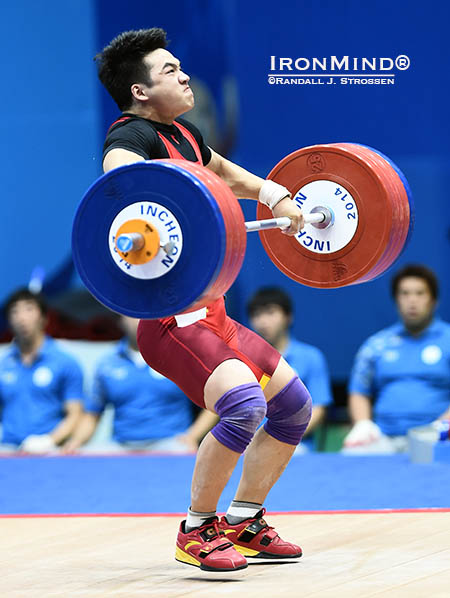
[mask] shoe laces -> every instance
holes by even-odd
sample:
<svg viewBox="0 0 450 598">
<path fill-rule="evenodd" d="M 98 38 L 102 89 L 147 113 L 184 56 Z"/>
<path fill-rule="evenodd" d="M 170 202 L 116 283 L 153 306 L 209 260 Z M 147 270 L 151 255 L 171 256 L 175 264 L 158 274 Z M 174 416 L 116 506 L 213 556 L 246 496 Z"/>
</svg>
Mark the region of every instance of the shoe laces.
<svg viewBox="0 0 450 598">
<path fill-rule="evenodd" d="M 206 541 L 212 540 L 219 536 L 225 536 L 224 532 L 219 528 L 219 520 L 217 516 L 205 521 L 203 525 L 199 528 L 202 532 L 210 536 Z M 210 530 L 213 529 L 215 533 L 208 533 L 208 530 Z"/>
<path fill-rule="evenodd" d="M 259 520 L 262 519 L 266 525 L 267 527 L 267 529 L 274 529 L 274 527 L 269 525 L 264 517 L 266 510 L 267 509 L 263 508 L 261 510 L 257 512 L 254 518 L 255 520 Z"/>
</svg>

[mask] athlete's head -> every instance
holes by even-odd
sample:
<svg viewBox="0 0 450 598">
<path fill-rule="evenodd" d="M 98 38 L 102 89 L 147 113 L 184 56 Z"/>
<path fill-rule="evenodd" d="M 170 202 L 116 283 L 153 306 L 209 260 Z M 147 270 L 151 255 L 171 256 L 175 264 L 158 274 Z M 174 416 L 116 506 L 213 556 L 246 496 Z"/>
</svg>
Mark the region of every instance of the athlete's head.
<svg viewBox="0 0 450 598">
<path fill-rule="evenodd" d="M 95 57 L 98 65 L 99 78 L 122 111 L 146 108 L 151 108 L 156 115 L 169 113 L 177 116 L 192 108 L 194 104 L 193 94 L 188 84 L 190 77 L 181 71 L 179 60 L 165 49 L 167 45 L 166 32 L 158 27 L 121 33 Z"/>
<path fill-rule="evenodd" d="M 405 266 L 395 274 L 391 282 L 391 289 L 392 295 L 397 305 L 398 312 L 406 327 L 412 331 L 419 331 L 425 328 L 430 322 L 433 316 L 437 301 L 439 292 L 439 287 L 436 275 L 428 268 L 419 264 L 411 264 Z"/>
<path fill-rule="evenodd" d="M 290 297 L 282 289 L 275 287 L 265 287 L 257 291 L 252 297 L 248 303 L 247 308 L 248 314 L 252 328 L 271 344 L 276 347 L 287 336 L 289 328 L 292 322 L 292 303 Z"/>
<path fill-rule="evenodd" d="M 43 333 L 47 320 L 47 305 L 43 296 L 32 292 L 26 288 L 21 288 L 11 294 L 7 300 L 5 306 L 5 312 L 10 327 L 15 337 L 19 340 L 29 340 L 34 337 Z"/>
</svg>

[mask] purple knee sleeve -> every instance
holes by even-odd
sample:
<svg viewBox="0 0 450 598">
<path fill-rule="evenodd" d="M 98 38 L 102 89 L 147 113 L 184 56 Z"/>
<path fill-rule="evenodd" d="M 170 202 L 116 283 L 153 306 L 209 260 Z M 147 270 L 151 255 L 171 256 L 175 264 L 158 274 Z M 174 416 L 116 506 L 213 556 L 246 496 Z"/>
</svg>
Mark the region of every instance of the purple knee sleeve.
<svg viewBox="0 0 450 598">
<path fill-rule="evenodd" d="M 212 428 L 211 432 L 216 439 L 223 445 L 232 450 L 239 453 L 243 453 L 255 434 L 257 428 L 264 418 L 266 411 L 266 402 L 261 387 L 256 383 L 248 383 L 237 387 L 227 392 L 216 402 L 215 409 L 221 420 Z"/>
<path fill-rule="evenodd" d="M 267 420 L 264 426 L 265 431 L 273 437 L 282 442 L 296 446 L 300 441 L 307 427 L 311 417 L 311 410 L 312 406 L 310 394 L 299 378 L 295 377 L 276 395 L 268 402 L 267 409 Z"/>
</svg>

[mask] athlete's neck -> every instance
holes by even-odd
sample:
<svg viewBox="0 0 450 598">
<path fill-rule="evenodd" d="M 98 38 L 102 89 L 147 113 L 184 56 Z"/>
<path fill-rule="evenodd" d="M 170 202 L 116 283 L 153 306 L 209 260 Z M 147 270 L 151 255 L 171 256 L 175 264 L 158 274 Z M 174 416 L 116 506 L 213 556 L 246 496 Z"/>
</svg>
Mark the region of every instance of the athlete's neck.
<svg viewBox="0 0 450 598">
<path fill-rule="evenodd" d="M 173 124 L 174 120 L 179 115 L 167 114 L 163 114 L 151 107 L 143 106 L 134 106 L 124 112 L 133 114 L 140 117 L 160 123 L 169 125 Z"/>
</svg>

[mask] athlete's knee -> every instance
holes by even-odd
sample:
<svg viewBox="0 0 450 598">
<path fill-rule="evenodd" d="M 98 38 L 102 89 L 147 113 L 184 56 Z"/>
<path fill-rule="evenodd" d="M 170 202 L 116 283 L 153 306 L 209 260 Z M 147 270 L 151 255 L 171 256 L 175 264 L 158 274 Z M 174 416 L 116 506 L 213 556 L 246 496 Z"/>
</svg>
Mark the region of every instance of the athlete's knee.
<svg viewBox="0 0 450 598">
<path fill-rule="evenodd" d="M 256 383 L 248 383 L 243 385 L 236 387 L 224 394 L 215 404 L 215 409 L 221 420 L 217 424 L 211 431 L 213 435 L 221 444 L 234 451 L 242 454 L 251 441 L 258 427 L 264 419 L 267 407 L 265 398 L 260 386 Z"/>
<path fill-rule="evenodd" d="M 299 378 L 295 377 L 276 395 L 269 402 L 267 408 L 267 420 L 264 426 L 265 431 L 273 437 L 282 442 L 293 445 L 297 445 L 302 438 L 305 432 L 311 418 L 312 404 L 310 394 Z"/>
</svg>

